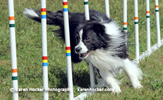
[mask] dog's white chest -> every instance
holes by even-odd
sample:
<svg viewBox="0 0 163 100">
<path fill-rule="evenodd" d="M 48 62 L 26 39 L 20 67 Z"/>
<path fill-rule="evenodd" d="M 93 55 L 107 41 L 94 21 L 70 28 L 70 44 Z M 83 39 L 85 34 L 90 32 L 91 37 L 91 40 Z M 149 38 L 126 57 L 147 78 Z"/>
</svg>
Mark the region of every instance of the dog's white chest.
<svg viewBox="0 0 163 100">
<path fill-rule="evenodd" d="M 108 51 L 101 50 L 97 50 L 92 52 L 88 55 L 87 60 L 89 62 L 90 62 L 96 67 L 103 70 L 107 70 L 112 71 L 110 72 L 117 71 L 122 65 L 123 67 L 123 64 L 120 58 L 111 56 Z"/>
</svg>

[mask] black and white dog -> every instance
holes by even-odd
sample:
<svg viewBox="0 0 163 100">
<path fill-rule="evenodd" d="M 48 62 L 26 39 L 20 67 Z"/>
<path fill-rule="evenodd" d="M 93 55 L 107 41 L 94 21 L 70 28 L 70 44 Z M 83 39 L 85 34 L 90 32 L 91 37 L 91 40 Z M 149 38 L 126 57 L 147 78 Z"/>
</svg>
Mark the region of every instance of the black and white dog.
<svg viewBox="0 0 163 100">
<path fill-rule="evenodd" d="M 127 52 L 127 45 L 126 47 L 127 39 L 127 33 L 120 29 L 120 28 L 115 22 L 110 19 L 104 14 L 100 12 L 98 12 L 94 10 L 90 10 L 90 21 L 85 21 L 84 13 L 73 13 L 69 12 L 69 19 L 71 47 L 72 51 L 72 62 L 76 63 L 82 61 L 80 60 L 84 60 L 87 62 L 91 63 L 98 69 L 101 76 L 104 80 L 106 84 L 112 88 L 112 92 L 115 93 L 121 92 L 121 89 L 120 89 L 118 80 L 114 78 L 114 74 L 120 69 L 123 69 L 125 73 L 126 73 L 132 84 L 134 88 L 141 88 L 140 80 L 142 79 L 142 72 L 140 68 L 129 60 Z M 64 12 L 60 11 L 55 12 L 47 11 L 47 24 L 51 25 L 55 25 L 60 27 L 59 31 L 58 31 L 64 41 L 64 26 L 63 13 Z M 25 9 L 23 13 L 28 18 L 30 18 L 36 21 L 41 22 L 41 11 L 39 10 L 29 9 Z"/>
</svg>

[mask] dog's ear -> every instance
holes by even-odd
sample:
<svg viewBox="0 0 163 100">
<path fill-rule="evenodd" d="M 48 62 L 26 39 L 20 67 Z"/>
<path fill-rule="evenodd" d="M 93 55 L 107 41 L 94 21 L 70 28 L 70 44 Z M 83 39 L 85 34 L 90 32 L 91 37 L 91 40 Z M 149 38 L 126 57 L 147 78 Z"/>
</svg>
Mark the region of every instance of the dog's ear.
<svg viewBox="0 0 163 100">
<path fill-rule="evenodd" d="M 95 23 L 94 22 L 93 27 L 94 32 L 95 32 L 99 35 L 103 36 L 105 33 L 105 26 L 99 23 Z"/>
</svg>

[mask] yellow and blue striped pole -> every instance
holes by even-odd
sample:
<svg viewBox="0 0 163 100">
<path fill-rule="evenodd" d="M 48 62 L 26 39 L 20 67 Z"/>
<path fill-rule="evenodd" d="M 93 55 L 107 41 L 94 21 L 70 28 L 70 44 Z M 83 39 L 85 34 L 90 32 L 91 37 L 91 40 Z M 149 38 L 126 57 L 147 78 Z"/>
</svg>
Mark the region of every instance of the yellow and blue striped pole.
<svg viewBox="0 0 163 100">
<path fill-rule="evenodd" d="M 18 96 L 18 90 L 17 92 L 18 88 L 18 80 L 17 67 L 17 63 L 16 48 L 16 43 L 15 28 L 15 24 L 14 9 L 14 1 L 12 0 L 8 0 L 8 5 L 9 19 L 10 36 L 10 40 L 11 54 L 11 61 L 12 75 L 12 86 L 13 90 L 12 88 L 13 92 L 12 90 L 13 94 L 13 100 L 17 100 L 19 99 Z"/>
<path fill-rule="evenodd" d="M 42 29 L 41 27 L 42 33 L 42 59 L 43 73 L 43 91 L 44 89 L 43 94 L 43 98 L 44 100 L 48 100 L 49 99 L 48 88 L 49 90 L 48 85 L 48 64 L 47 49 L 47 32 L 46 17 L 46 0 L 41 0 L 41 23 Z"/>
<path fill-rule="evenodd" d="M 67 0 L 63 0 L 63 8 L 64 22 L 64 29 L 65 37 L 66 51 L 67 66 L 68 72 L 68 81 L 69 95 L 69 100 L 73 100 L 74 97 L 73 92 L 73 88 L 72 73 L 72 67 L 71 56 L 71 52 L 70 39 L 69 24 L 68 9 L 68 5 Z"/>
</svg>

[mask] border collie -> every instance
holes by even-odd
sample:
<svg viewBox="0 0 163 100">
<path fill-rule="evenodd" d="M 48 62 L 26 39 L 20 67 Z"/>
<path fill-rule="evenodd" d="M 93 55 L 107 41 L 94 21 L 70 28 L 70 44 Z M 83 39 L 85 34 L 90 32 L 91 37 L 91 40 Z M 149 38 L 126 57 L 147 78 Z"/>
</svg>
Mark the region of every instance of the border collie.
<svg viewBox="0 0 163 100">
<path fill-rule="evenodd" d="M 85 22 L 85 18 L 84 13 L 75 13 L 69 12 L 69 16 L 70 36 L 70 40 L 72 52 L 72 62 L 77 63 L 83 60 L 91 64 L 98 69 L 100 75 L 106 84 L 112 88 L 112 93 L 117 93 L 121 92 L 121 90 L 119 86 L 119 82 L 118 80 L 114 78 L 115 73 L 119 71 L 121 69 L 126 73 L 132 84 L 135 89 L 137 88 L 141 88 L 140 80 L 142 79 L 142 74 L 143 74 L 140 68 L 129 60 L 129 55 L 128 57 L 126 42 L 127 44 L 127 33 L 120 29 L 120 27 L 113 21 L 104 14 L 100 12 L 94 10 L 90 10 L 90 20 Z M 59 26 L 60 28 L 58 31 L 60 36 L 64 39 L 64 26 L 63 13 L 64 12 L 60 11 L 55 12 L 47 11 L 47 24 Z M 40 10 L 30 9 L 25 8 L 24 12 L 23 12 L 26 17 L 32 19 L 36 21 L 41 22 L 41 12 Z"/>
</svg>

